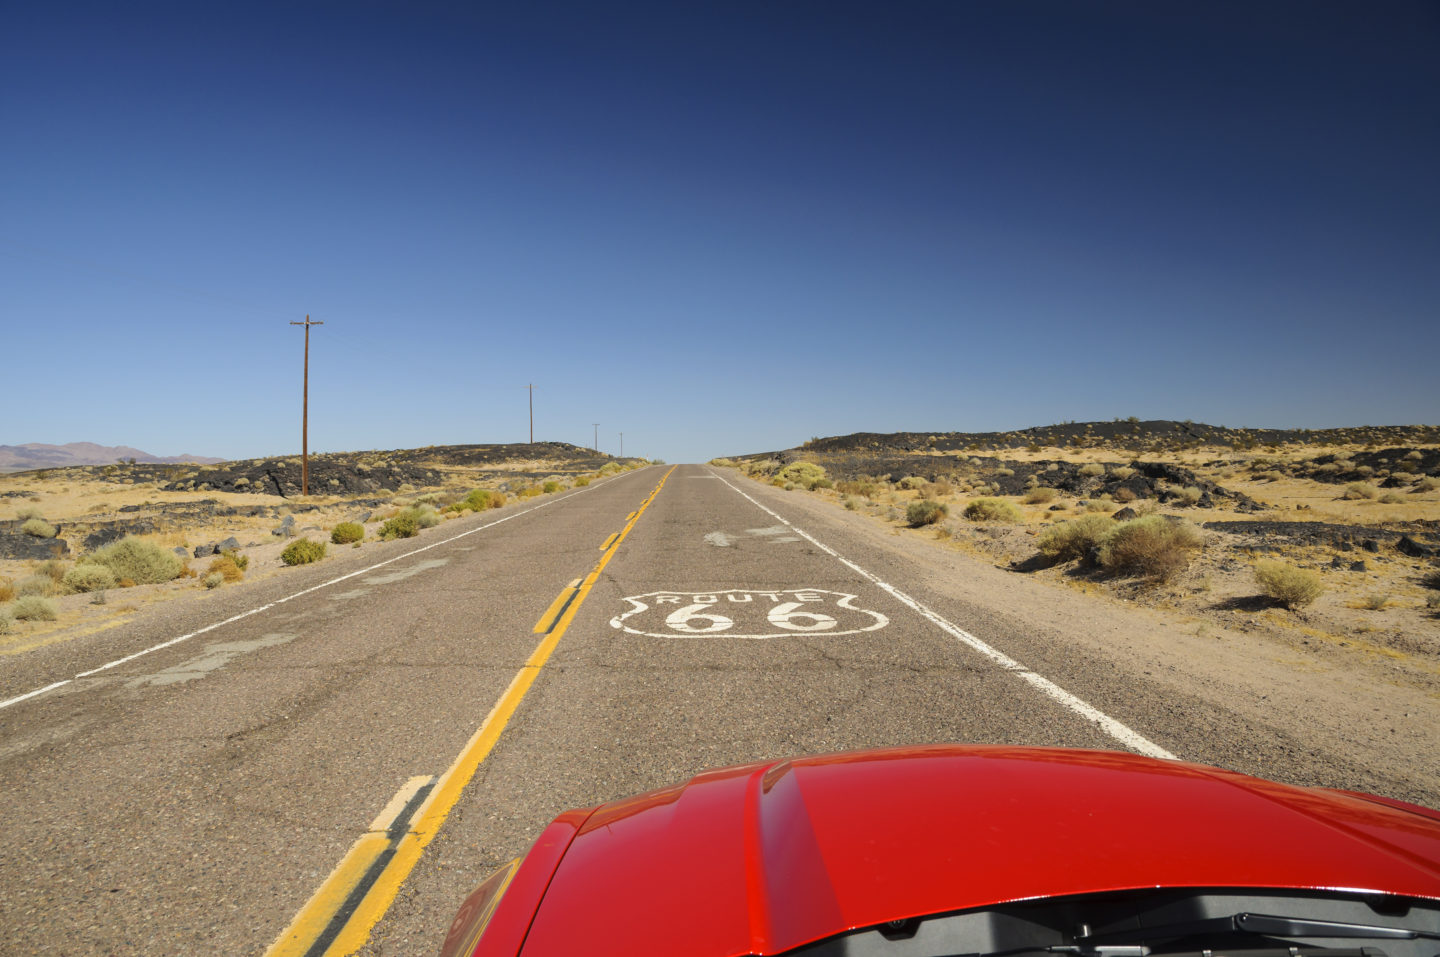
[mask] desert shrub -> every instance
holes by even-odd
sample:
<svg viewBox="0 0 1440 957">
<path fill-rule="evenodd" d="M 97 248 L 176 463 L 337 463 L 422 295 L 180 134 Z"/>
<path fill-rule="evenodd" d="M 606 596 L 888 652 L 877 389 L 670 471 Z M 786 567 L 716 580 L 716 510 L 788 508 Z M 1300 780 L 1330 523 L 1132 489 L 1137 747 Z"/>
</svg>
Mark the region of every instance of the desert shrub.
<svg viewBox="0 0 1440 957">
<path fill-rule="evenodd" d="M 581 475 L 574 479 L 573 483 L 574 487 L 580 488 L 587 487 L 591 482 L 591 478 L 586 475 Z"/>
<path fill-rule="evenodd" d="M 858 495 L 868 498 L 873 499 L 878 489 L 877 483 L 870 480 L 860 479 L 862 480 L 844 480 L 836 484 L 836 489 L 846 495 Z"/>
<path fill-rule="evenodd" d="M 1090 477 L 1096 477 L 1104 474 L 1105 471 L 1104 466 L 1098 463 L 1089 463 L 1080 467 L 1078 471 L 1081 476 Z"/>
<path fill-rule="evenodd" d="M 1037 487 L 1030 490 L 1024 497 L 1023 501 L 1027 504 L 1045 504 L 1051 502 L 1056 498 L 1058 494 L 1057 490 L 1047 487 Z"/>
<path fill-rule="evenodd" d="M 1083 507 L 1088 512 L 1108 512 L 1113 505 L 1113 502 L 1099 498 L 1093 498 L 1083 501 Z"/>
<path fill-rule="evenodd" d="M 560 482 L 553 480 L 546 480 L 542 486 L 542 492 L 546 494 L 552 494 L 561 490 L 562 486 Z"/>
<path fill-rule="evenodd" d="M 293 540 L 281 553 L 281 561 L 288 566 L 295 566 L 311 563 L 322 559 L 326 552 L 326 544 L 322 542 L 317 542 L 304 538 Z"/>
<path fill-rule="evenodd" d="M 57 528 L 39 517 L 27 519 L 21 526 L 22 533 L 40 538 L 54 538 L 57 533 Z"/>
<path fill-rule="evenodd" d="M 421 504 L 406 510 L 414 513 L 417 524 L 421 529 L 433 527 L 441 523 L 442 518 L 439 512 L 431 504 Z"/>
<path fill-rule="evenodd" d="M 1391 475 L 1392 480 L 1398 483 L 1411 484 L 1419 477 L 1416 474 L 1403 471 L 1394 471 Z"/>
<path fill-rule="evenodd" d="M 718 457 L 710 459 L 708 464 L 719 467 L 734 467 L 735 464 L 730 458 Z"/>
<path fill-rule="evenodd" d="M 30 621 L 54 621 L 59 616 L 54 602 L 48 598 L 37 595 L 26 595 L 17 599 L 13 604 L 10 609 L 15 619 Z"/>
<path fill-rule="evenodd" d="M 1422 453 L 1417 450 L 1411 450 L 1402 459 L 1406 461 L 1418 461 L 1423 458 Z"/>
<path fill-rule="evenodd" d="M 1112 498 L 1114 502 L 1122 504 L 1127 504 L 1134 501 L 1137 497 L 1136 493 L 1128 488 L 1122 487 L 1116 489 L 1112 494 Z"/>
<path fill-rule="evenodd" d="M 624 471 L 624 467 L 614 461 L 605 463 L 598 471 L 599 475 L 603 477 L 619 474 Z"/>
<path fill-rule="evenodd" d="M 1127 466 L 1119 466 L 1111 471 L 1111 477 L 1119 481 L 1124 481 L 1134 476 L 1137 472 L 1134 468 Z"/>
<path fill-rule="evenodd" d="M 224 549 L 219 553 L 223 557 L 229 558 L 242 572 L 248 570 L 249 557 L 241 554 L 233 549 Z"/>
<path fill-rule="evenodd" d="M 419 525 L 413 513 L 408 510 L 404 510 L 383 523 L 380 533 L 381 540 L 389 540 L 413 537 L 419 534 Z"/>
<path fill-rule="evenodd" d="M 66 572 L 63 579 L 64 586 L 75 592 L 94 592 L 116 587 L 116 578 L 113 572 L 105 566 L 88 563 L 82 563 L 75 566 Z"/>
<path fill-rule="evenodd" d="M 1435 569 L 1422 576 L 1421 581 L 1422 586 L 1432 589 L 1440 590 L 1440 569 Z"/>
<path fill-rule="evenodd" d="M 339 545 L 355 543 L 364 540 L 364 526 L 357 522 L 347 521 L 337 524 L 332 530 L 330 538 L 332 543 Z"/>
<path fill-rule="evenodd" d="M 505 504 L 506 500 L 505 494 L 499 491 L 493 491 L 490 493 L 489 508 L 500 508 Z"/>
<path fill-rule="evenodd" d="M 1189 524 L 1171 521 L 1161 514 L 1144 516 L 1125 522 L 1114 528 L 1101 545 L 1099 556 L 1101 565 L 1111 573 L 1161 580 L 1167 580 L 1185 569 L 1190 561 L 1191 553 L 1203 545 L 1199 532 Z"/>
<path fill-rule="evenodd" d="M 919 527 L 936 523 L 948 514 L 947 505 L 928 499 L 912 503 L 907 507 L 906 520 L 911 527 Z"/>
<path fill-rule="evenodd" d="M 826 478 L 824 469 L 817 464 L 809 462 L 796 462 L 785 466 L 777 474 L 777 478 L 812 491 L 818 482 Z"/>
<path fill-rule="evenodd" d="M 542 494 L 540 488 L 535 486 L 528 486 L 517 490 L 516 497 L 522 500 L 537 497 Z"/>
<path fill-rule="evenodd" d="M 1014 470 L 1007 467 L 1000 467 L 995 470 L 995 474 L 1004 477 L 1013 477 L 1015 473 Z"/>
<path fill-rule="evenodd" d="M 8 607 L 0 607 L 0 635 L 10 634 L 13 629 L 13 615 Z"/>
<path fill-rule="evenodd" d="M 6 578 L 0 578 L 0 602 L 7 602 L 13 599 L 15 596 L 14 582 L 10 579 Z"/>
<path fill-rule="evenodd" d="M 47 559 L 39 563 L 35 568 L 35 573 L 45 575 L 57 582 L 62 581 L 69 567 L 66 562 L 58 559 Z"/>
<path fill-rule="evenodd" d="M 1076 559 L 1089 559 L 1093 550 L 1097 549 L 1115 526 L 1114 520 L 1107 515 L 1085 515 L 1071 521 L 1059 523 L 1043 531 L 1037 539 L 1036 545 L 1041 554 L 1058 561 L 1066 561 Z"/>
<path fill-rule="evenodd" d="M 1440 480 L 1435 477 L 1427 476 L 1420 479 L 1414 487 L 1414 491 L 1421 492 L 1425 492 L 1434 491 L 1440 488 Z"/>
<path fill-rule="evenodd" d="M 1347 500 L 1373 500 L 1378 496 L 1379 492 L 1374 487 L 1364 483 L 1356 482 L 1347 485 L 1342 497 Z"/>
<path fill-rule="evenodd" d="M 1193 506 L 1197 504 L 1203 496 L 1202 491 L 1197 487 L 1193 486 L 1189 486 L 1179 490 L 1176 494 L 1176 499 L 1185 506 Z"/>
<path fill-rule="evenodd" d="M 1405 497 L 1395 492 L 1386 492 L 1379 497 L 1378 501 L 1382 504 L 1399 504 L 1405 502 Z"/>
<path fill-rule="evenodd" d="M 154 543 L 131 535 L 79 558 L 80 563 L 98 564 L 110 569 L 119 583 L 128 580 L 135 584 L 149 584 L 169 581 L 184 574 L 186 565 L 174 553 Z"/>
<path fill-rule="evenodd" d="M 237 582 L 242 580 L 244 576 L 244 570 L 229 556 L 222 555 L 213 559 L 207 569 L 207 580 L 210 575 L 220 574 L 225 582 Z"/>
<path fill-rule="evenodd" d="M 1288 565 L 1278 561 L 1262 560 L 1255 567 L 1255 579 L 1263 594 L 1282 603 L 1290 609 L 1311 604 L 1324 590 L 1319 576 L 1313 572 Z"/>
<path fill-rule="evenodd" d="M 834 487 L 834 483 L 828 478 L 817 479 L 811 489 L 831 489 Z"/>
<path fill-rule="evenodd" d="M 203 586 L 207 589 L 214 589 L 222 585 L 226 580 L 225 576 L 219 572 L 212 572 L 207 574 L 203 580 Z"/>
<path fill-rule="evenodd" d="M 1276 470 L 1267 470 L 1261 472 L 1256 475 L 1257 479 L 1273 483 L 1286 478 L 1286 473 Z"/>
<path fill-rule="evenodd" d="M 48 596 L 53 595 L 57 592 L 56 582 L 50 576 L 41 574 L 33 574 L 19 580 L 14 587 L 16 594 L 22 596 Z"/>
<path fill-rule="evenodd" d="M 964 510 L 964 516 L 973 521 L 1020 522 L 1024 519 L 1018 507 L 1013 503 L 1002 499 L 990 498 L 977 498 L 969 503 Z"/>
<path fill-rule="evenodd" d="M 1369 610 L 1383 610 L 1388 604 L 1389 600 L 1389 596 L 1384 594 L 1371 594 L 1361 600 L 1362 607 Z"/>
<path fill-rule="evenodd" d="M 843 504 L 846 509 L 853 511 L 859 509 L 859 503 L 856 498 L 849 496 L 845 496 L 843 499 Z"/>
</svg>

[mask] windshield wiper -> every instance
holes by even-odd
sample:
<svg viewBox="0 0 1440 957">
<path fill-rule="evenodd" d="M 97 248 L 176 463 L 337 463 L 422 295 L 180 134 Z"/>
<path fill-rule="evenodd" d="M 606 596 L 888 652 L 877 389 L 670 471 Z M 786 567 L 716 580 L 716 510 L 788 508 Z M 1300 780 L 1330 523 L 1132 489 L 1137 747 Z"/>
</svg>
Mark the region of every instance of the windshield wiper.
<svg viewBox="0 0 1440 957">
<path fill-rule="evenodd" d="M 1383 939 L 1440 939 L 1440 933 L 1401 927 L 1349 923 L 1248 913 L 1244 912 L 1229 916 L 1150 926 L 1138 925 L 1112 931 L 1093 933 L 1088 925 L 1081 924 L 1074 939 L 1093 949 L 1097 941 L 1185 937 L 1200 934 L 1233 933 L 1237 932 L 1275 937 Z"/>
</svg>

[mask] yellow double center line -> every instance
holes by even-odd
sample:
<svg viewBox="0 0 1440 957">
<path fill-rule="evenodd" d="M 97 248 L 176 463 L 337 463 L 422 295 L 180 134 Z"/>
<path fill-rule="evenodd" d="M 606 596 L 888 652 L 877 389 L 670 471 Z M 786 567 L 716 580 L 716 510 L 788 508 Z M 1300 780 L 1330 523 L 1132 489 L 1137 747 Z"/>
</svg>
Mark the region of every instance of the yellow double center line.
<svg viewBox="0 0 1440 957">
<path fill-rule="evenodd" d="M 347 853 L 331 874 L 267 951 L 267 957 L 315 957 L 350 954 L 363 946 L 375 924 L 384 916 L 403 883 L 491 750 L 608 563 L 675 469 L 671 467 L 619 532 L 608 539 L 599 562 L 584 579 L 571 583 L 549 607 L 533 631 L 544 636 L 453 764 L 437 779 L 413 778 Z"/>
</svg>

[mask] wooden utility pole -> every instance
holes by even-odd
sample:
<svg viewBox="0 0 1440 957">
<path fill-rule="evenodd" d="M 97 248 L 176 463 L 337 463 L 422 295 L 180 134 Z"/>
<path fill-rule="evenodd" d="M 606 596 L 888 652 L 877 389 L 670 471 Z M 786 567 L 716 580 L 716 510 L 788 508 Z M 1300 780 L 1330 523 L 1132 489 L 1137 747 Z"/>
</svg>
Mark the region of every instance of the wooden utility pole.
<svg viewBox="0 0 1440 957">
<path fill-rule="evenodd" d="M 624 458 L 623 449 L 623 432 L 619 432 L 620 448 L 620 453 L 619 457 L 622 459 Z"/>
<path fill-rule="evenodd" d="M 598 452 L 598 425 L 601 423 L 593 423 L 595 431 L 593 445 L 594 450 Z"/>
<path fill-rule="evenodd" d="M 533 383 L 526 386 L 529 391 L 529 398 L 530 444 L 534 444 L 533 421 Z"/>
<path fill-rule="evenodd" d="M 319 321 L 312 322 L 307 314 L 304 323 L 291 321 L 290 325 L 301 325 L 305 327 L 304 365 L 302 396 L 302 496 L 308 497 L 308 360 L 310 327 L 325 324 Z"/>
</svg>

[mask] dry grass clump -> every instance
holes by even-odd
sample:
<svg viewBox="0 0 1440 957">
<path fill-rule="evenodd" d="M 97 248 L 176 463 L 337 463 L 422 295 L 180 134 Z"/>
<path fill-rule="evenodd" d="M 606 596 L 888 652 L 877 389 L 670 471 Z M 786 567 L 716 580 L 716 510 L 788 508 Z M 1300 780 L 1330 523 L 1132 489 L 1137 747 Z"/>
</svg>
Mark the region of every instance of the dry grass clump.
<svg viewBox="0 0 1440 957">
<path fill-rule="evenodd" d="M 55 580 L 46 574 L 34 574 L 21 579 L 15 584 L 14 589 L 18 596 L 52 596 L 58 591 Z"/>
<path fill-rule="evenodd" d="M 10 634 L 13 629 L 13 614 L 8 607 L 0 607 L 0 635 Z"/>
<path fill-rule="evenodd" d="M 1417 492 L 1428 492 L 1440 489 L 1440 478 L 1429 476 L 1425 476 L 1416 483 L 1413 490 Z"/>
<path fill-rule="evenodd" d="M 776 479 L 783 483 L 787 483 L 809 490 L 813 490 L 817 488 L 831 488 L 833 483 L 826 477 L 824 468 L 815 463 L 807 462 L 796 462 L 785 466 L 776 474 Z"/>
<path fill-rule="evenodd" d="M 1263 594 L 1284 604 L 1287 609 L 1309 605 L 1323 593 L 1324 589 L 1319 576 L 1313 572 L 1272 560 L 1261 560 L 1255 567 L 1255 579 Z"/>
<path fill-rule="evenodd" d="M 1155 514 L 1140 517 L 1122 524 L 1109 534 L 1101 546 L 1099 556 L 1101 566 L 1112 573 L 1163 581 L 1171 579 L 1188 566 L 1192 552 L 1203 546 L 1199 531 L 1187 523 L 1175 522 L 1162 515 Z"/>
<path fill-rule="evenodd" d="M 1088 463 L 1080 467 L 1079 474 L 1086 477 L 1097 477 L 1102 475 L 1106 472 L 1104 466 L 1098 463 Z"/>
<path fill-rule="evenodd" d="M 1384 609 L 1389 604 L 1389 595 L 1377 593 L 1369 595 L 1361 600 L 1361 607 L 1370 610 L 1378 611 Z"/>
<path fill-rule="evenodd" d="M 364 526 L 357 522 L 348 521 L 339 523 L 332 529 L 330 538 L 332 543 L 339 545 L 357 543 L 364 539 Z"/>
<path fill-rule="evenodd" d="M 948 507 L 941 503 L 929 499 L 911 503 L 907 508 L 906 517 L 908 524 L 912 527 L 919 527 L 936 523 L 948 514 Z"/>
<path fill-rule="evenodd" d="M 1203 496 L 1203 492 L 1197 486 L 1188 486 L 1176 492 L 1176 498 L 1179 504 L 1186 506 L 1193 506 L 1197 504 Z"/>
<path fill-rule="evenodd" d="M 117 580 L 113 571 L 106 566 L 90 563 L 81 563 L 68 570 L 62 579 L 63 585 L 71 591 L 83 593 L 102 591 L 116 586 Z"/>
<path fill-rule="evenodd" d="M 861 479 L 859 480 L 847 480 L 836 483 L 836 489 L 844 495 L 858 495 L 872 500 L 880 490 L 878 483 L 871 480 Z"/>
<path fill-rule="evenodd" d="M 553 494 L 565 488 L 559 481 L 553 480 L 545 480 L 542 485 L 542 492 L 545 494 Z"/>
<path fill-rule="evenodd" d="M 16 620 L 36 621 L 53 621 L 57 619 L 58 613 L 55 604 L 48 598 L 36 595 L 28 595 L 18 598 L 10 607 L 10 612 Z"/>
<path fill-rule="evenodd" d="M 129 536 L 105 546 L 78 559 L 80 564 L 96 564 L 109 568 L 121 586 L 127 581 L 133 584 L 150 584 L 170 581 L 185 573 L 186 565 L 178 556 L 162 547 L 134 536 Z"/>
<path fill-rule="evenodd" d="M 217 574 L 221 576 L 223 581 L 232 583 L 243 580 L 244 574 L 244 569 L 235 559 L 232 555 L 223 554 L 213 559 L 207 569 L 206 588 L 212 588 L 216 586 L 208 584 L 208 579 Z"/>
<path fill-rule="evenodd" d="M 969 503 L 964 510 L 964 516 L 971 521 L 984 522 L 992 521 L 997 522 L 1017 523 L 1023 521 L 1023 514 L 1015 504 L 1006 500 L 994 498 L 977 498 Z"/>
<path fill-rule="evenodd" d="M 1119 481 L 1123 481 L 1132 477 L 1137 473 L 1134 468 L 1127 466 L 1120 466 L 1111 471 L 1111 477 Z"/>
<path fill-rule="evenodd" d="M 1036 487 L 1029 490 L 1023 498 L 1024 504 L 1046 504 L 1054 501 L 1058 494 L 1058 490 L 1048 487 Z"/>
<path fill-rule="evenodd" d="M 1342 496 L 1344 500 L 1372 500 L 1378 497 L 1379 491 L 1372 486 L 1364 483 L 1356 482 L 1347 485 Z"/>
<path fill-rule="evenodd" d="M 903 490 L 908 490 L 913 491 L 922 489 L 927 482 L 924 478 L 917 476 L 905 476 L 897 483 L 897 487 Z"/>
<path fill-rule="evenodd" d="M 1058 562 L 1080 559 L 1087 560 L 1117 525 L 1109 515 L 1085 515 L 1071 521 L 1063 522 L 1046 529 L 1038 538 L 1036 544 L 1040 553 Z"/>
<path fill-rule="evenodd" d="M 223 574 L 219 572 L 211 572 L 206 575 L 202 582 L 203 586 L 207 589 L 214 589 L 224 584 L 226 580 Z"/>
<path fill-rule="evenodd" d="M 20 529 L 22 533 L 40 538 L 54 538 L 57 533 L 57 528 L 40 517 L 32 517 L 23 522 Z"/>
<path fill-rule="evenodd" d="M 16 595 L 13 580 L 6 578 L 0 578 L 0 602 L 7 602 L 13 599 Z"/>
<path fill-rule="evenodd" d="M 294 566 L 311 563 L 323 559 L 326 553 L 326 543 L 312 541 L 306 538 L 300 538 L 290 543 L 281 553 L 281 561 L 288 566 Z"/>
</svg>

